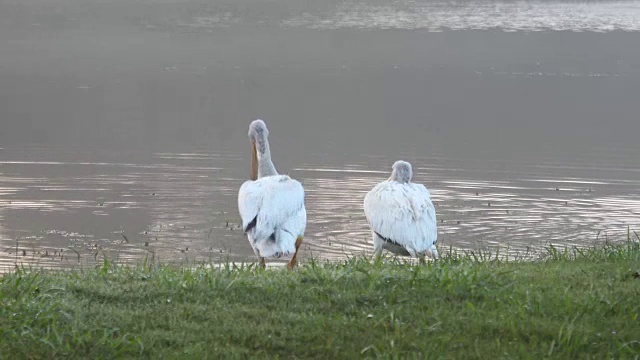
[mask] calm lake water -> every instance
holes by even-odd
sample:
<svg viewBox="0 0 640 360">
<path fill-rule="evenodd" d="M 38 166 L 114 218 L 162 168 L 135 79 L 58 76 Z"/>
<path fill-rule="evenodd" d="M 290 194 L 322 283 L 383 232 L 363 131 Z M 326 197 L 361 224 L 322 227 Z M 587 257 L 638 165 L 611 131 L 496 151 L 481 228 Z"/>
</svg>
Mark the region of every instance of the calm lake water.
<svg viewBox="0 0 640 360">
<path fill-rule="evenodd" d="M 10 269 L 17 263 L 49 267 L 87 266 L 104 257 L 135 262 L 149 255 L 166 262 L 201 260 L 253 261 L 253 252 L 238 226 L 236 191 L 249 174 L 250 148 L 246 133 L 249 121 L 262 117 L 270 127 L 273 156 L 277 169 L 302 181 L 307 192 L 308 225 L 302 255 L 334 260 L 371 251 L 370 236 L 361 206 L 365 194 L 374 184 L 387 178 L 394 160 L 412 161 L 416 180 L 430 188 L 438 215 L 440 245 L 467 250 L 503 246 L 513 254 L 538 251 L 546 244 L 585 246 L 607 239 L 626 240 L 628 228 L 640 230 L 640 1 L 608 2 L 506 1 L 324 1 L 152 1 L 8 0 L 0 4 L 0 270 Z"/>
</svg>

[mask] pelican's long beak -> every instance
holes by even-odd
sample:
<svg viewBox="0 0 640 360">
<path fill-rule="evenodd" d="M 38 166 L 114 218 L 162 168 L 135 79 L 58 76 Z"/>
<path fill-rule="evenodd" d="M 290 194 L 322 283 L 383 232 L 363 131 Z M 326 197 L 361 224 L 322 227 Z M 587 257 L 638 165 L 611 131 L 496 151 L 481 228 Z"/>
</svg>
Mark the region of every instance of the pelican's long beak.
<svg viewBox="0 0 640 360">
<path fill-rule="evenodd" d="M 258 158 L 256 144 L 255 140 L 251 139 L 252 147 L 252 151 L 251 172 L 251 180 L 253 181 L 257 180 L 258 176 Z"/>
</svg>

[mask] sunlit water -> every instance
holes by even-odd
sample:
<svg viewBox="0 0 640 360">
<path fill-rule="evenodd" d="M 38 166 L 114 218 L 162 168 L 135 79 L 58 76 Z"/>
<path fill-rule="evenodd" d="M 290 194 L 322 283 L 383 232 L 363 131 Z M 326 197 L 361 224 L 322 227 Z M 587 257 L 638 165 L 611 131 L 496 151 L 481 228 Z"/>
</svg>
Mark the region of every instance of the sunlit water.
<svg viewBox="0 0 640 360">
<path fill-rule="evenodd" d="M 581 32 L 636 31 L 640 30 L 640 1 L 455 1 L 407 0 L 405 1 L 343 1 L 321 9 L 305 8 L 294 11 L 282 11 L 276 24 L 283 27 L 321 29 L 402 29 L 406 30 L 425 29 L 431 31 L 458 30 L 491 30 L 496 29 L 504 31 L 566 31 Z M 222 7 L 211 6 L 203 13 L 175 21 L 176 26 L 197 29 L 212 29 L 250 23 L 255 24 L 267 24 L 274 23 L 273 15 L 258 10 L 249 16 L 243 11 L 234 6 Z"/>
</svg>

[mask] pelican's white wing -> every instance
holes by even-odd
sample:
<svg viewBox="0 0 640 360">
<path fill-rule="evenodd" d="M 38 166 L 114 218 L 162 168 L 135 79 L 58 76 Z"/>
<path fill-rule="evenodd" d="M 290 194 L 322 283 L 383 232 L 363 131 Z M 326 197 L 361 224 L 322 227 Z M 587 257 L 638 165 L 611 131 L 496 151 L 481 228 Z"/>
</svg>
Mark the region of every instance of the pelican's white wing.
<svg viewBox="0 0 640 360">
<path fill-rule="evenodd" d="M 393 181 L 385 181 L 375 186 L 365 197 L 364 204 L 365 215 L 372 230 L 384 238 L 390 240 L 403 247 L 413 256 L 424 254 L 427 250 L 434 251 L 437 238 L 437 229 L 435 209 L 431 201 L 430 194 L 423 185 L 414 183 L 404 184 Z"/>
<path fill-rule="evenodd" d="M 238 206 L 242 222 L 242 226 L 247 235 L 256 254 L 261 257 L 286 256 L 295 253 L 295 242 L 298 236 L 303 236 L 306 225 L 306 211 L 304 205 L 304 189 L 300 183 L 286 175 L 276 175 L 261 178 L 255 181 L 246 181 L 240 188 L 238 198 Z"/>
</svg>

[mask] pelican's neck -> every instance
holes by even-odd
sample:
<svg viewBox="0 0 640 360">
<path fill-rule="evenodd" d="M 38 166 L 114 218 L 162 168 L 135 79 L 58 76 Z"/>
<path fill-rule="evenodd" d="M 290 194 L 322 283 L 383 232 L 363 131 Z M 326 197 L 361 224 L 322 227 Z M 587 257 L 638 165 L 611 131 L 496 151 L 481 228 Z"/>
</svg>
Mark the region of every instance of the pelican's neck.
<svg viewBox="0 0 640 360">
<path fill-rule="evenodd" d="M 267 176 L 278 175 L 275 167 L 271 159 L 271 155 L 270 150 L 269 143 L 267 139 L 263 138 L 264 139 L 260 139 L 256 145 L 255 152 L 255 161 L 258 163 L 254 165 L 254 169 L 257 168 L 257 174 L 255 174 L 258 179 Z"/>
<path fill-rule="evenodd" d="M 266 151 L 262 154 L 258 153 L 258 178 L 267 176 L 278 175 L 275 167 L 271 159 L 270 151 L 268 145 L 267 141 Z"/>
</svg>

